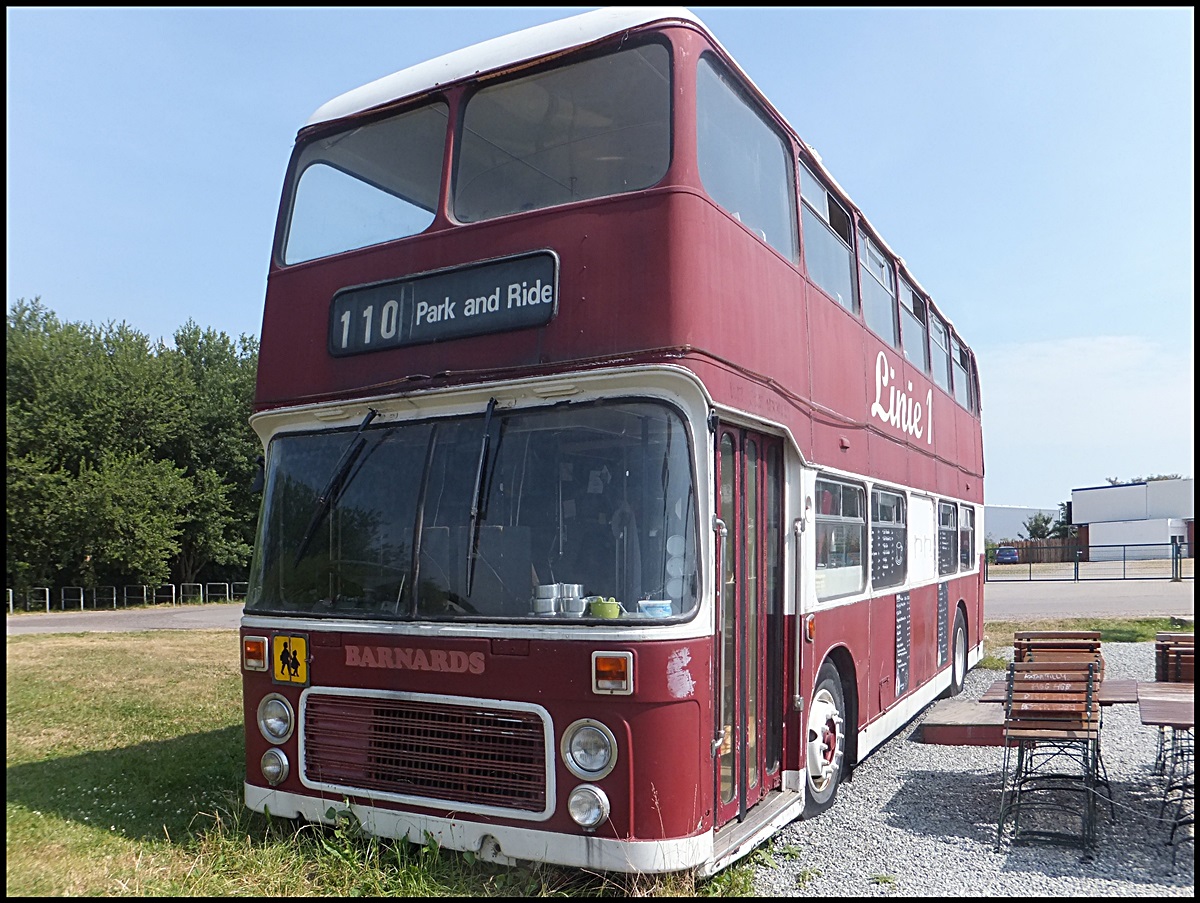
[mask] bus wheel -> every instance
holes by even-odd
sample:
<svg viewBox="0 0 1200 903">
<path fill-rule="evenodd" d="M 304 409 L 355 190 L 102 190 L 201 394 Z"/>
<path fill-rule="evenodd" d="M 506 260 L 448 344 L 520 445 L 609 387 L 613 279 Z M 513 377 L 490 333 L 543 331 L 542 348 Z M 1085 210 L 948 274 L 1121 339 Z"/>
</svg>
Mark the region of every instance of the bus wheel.
<svg viewBox="0 0 1200 903">
<path fill-rule="evenodd" d="M 807 785 L 805 816 L 812 816 L 824 811 L 833 804 L 842 773 L 845 742 L 845 704 L 839 672 L 831 661 L 826 661 L 819 671 L 807 722 Z"/>
<path fill-rule="evenodd" d="M 961 609 L 957 609 L 952 639 L 951 654 L 952 663 L 951 684 L 949 691 L 949 696 L 957 696 L 962 692 L 967 670 L 967 635 L 965 619 Z"/>
</svg>

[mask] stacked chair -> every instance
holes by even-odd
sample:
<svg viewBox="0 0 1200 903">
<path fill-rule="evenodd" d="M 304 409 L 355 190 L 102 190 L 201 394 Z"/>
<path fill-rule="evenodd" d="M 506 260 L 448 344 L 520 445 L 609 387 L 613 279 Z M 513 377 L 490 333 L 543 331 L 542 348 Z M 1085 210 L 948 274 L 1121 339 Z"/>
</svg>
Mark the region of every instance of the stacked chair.
<svg viewBox="0 0 1200 903">
<path fill-rule="evenodd" d="M 1156 634 L 1155 653 L 1156 681 L 1194 683 L 1194 633 L 1183 633 L 1161 632 Z"/>
<path fill-rule="evenodd" d="M 1101 651 L 1101 640 L 1099 631 L 1019 631 L 1014 634 L 1014 661 L 1072 661 L 1095 662 L 1099 668 L 1098 679 L 1103 679 L 1104 661 Z"/>
<path fill-rule="evenodd" d="M 1005 705 L 1005 745 L 1002 794 L 995 849 L 999 850 L 1007 837 L 1014 843 L 1033 842 L 1066 843 L 1082 847 L 1089 856 L 1096 843 L 1096 797 L 1104 781 L 1100 753 L 1101 713 L 1098 695 L 1103 666 L 1098 634 L 1055 634 L 1025 632 L 1014 637 L 1015 661 L 1008 666 Z M 1078 830 L 1066 829 L 1077 822 Z"/>
<path fill-rule="evenodd" d="M 1168 741 L 1168 728 L 1160 727 L 1154 772 L 1167 776 L 1160 818 L 1166 817 L 1168 809 L 1173 810 L 1170 817 L 1171 829 L 1168 842 L 1173 843 L 1178 829 L 1186 825 L 1194 824 L 1194 729 L 1170 729 Z M 1163 682 L 1194 685 L 1194 634 L 1162 632 L 1155 636 L 1155 682 Z"/>
</svg>

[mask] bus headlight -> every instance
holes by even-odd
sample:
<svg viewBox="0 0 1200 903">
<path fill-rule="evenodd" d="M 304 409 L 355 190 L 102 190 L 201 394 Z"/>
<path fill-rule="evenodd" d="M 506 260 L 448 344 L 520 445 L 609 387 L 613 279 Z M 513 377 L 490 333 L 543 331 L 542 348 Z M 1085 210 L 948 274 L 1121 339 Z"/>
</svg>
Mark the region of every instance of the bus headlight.
<svg viewBox="0 0 1200 903">
<path fill-rule="evenodd" d="M 616 743 L 612 732 L 600 722 L 590 719 L 582 719 L 570 725 L 564 732 L 561 744 L 561 751 L 564 762 L 573 775 L 585 780 L 597 780 L 609 774 L 616 765 Z"/>
<path fill-rule="evenodd" d="M 275 786 L 279 784 L 287 778 L 290 768 L 287 758 L 282 751 L 276 748 L 271 748 L 264 753 L 260 761 L 260 767 L 264 777 L 270 785 Z"/>
<path fill-rule="evenodd" d="M 257 709 L 257 720 L 258 726 L 264 738 L 273 743 L 282 743 L 289 739 L 294 728 L 295 719 L 291 705 L 286 698 L 278 694 L 270 694 L 262 699 Z"/>
<path fill-rule="evenodd" d="M 592 785 L 581 785 L 572 790 L 568 798 L 567 806 L 570 816 L 578 825 L 588 830 L 593 830 L 609 817 L 610 807 L 606 794 L 599 788 Z"/>
</svg>

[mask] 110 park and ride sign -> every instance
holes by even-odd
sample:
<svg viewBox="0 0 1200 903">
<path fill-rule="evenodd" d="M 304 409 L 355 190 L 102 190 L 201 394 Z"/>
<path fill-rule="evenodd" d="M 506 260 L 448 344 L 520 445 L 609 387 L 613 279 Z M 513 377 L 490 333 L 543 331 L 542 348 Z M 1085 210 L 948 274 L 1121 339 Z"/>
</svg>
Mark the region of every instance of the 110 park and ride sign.
<svg viewBox="0 0 1200 903">
<path fill-rule="evenodd" d="M 332 300 L 328 344 L 330 353 L 336 357 L 543 325 L 551 321 L 557 306 L 558 258 L 552 251 L 540 251 L 339 291 Z"/>
</svg>

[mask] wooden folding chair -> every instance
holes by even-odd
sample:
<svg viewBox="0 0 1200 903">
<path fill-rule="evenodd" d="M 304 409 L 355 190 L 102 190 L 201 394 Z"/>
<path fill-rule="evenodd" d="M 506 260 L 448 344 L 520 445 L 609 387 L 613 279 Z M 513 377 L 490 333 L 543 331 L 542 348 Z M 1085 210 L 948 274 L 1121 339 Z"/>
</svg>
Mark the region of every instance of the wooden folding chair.
<svg viewBox="0 0 1200 903">
<path fill-rule="evenodd" d="M 1096 661 L 1052 662 L 1014 662 L 1008 666 L 1005 709 L 1005 746 L 1002 795 L 995 845 L 999 851 L 1011 822 L 1011 842 L 1070 843 L 1091 851 L 1096 839 L 1096 799 L 1099 780 L 1100 710 L 1097 694 L 1097 665 Z M 1065 830 L 1061 821 L 1077 817 L 1081 823 L 1079 832 Z"/>
<path fill-rule="evenodd" d="M 1098 678 L 1103 680 L 1104 662 L 1101 652 L 1101 640 L 1099 631 L 1017 631 L 1014 635 L 1014 661 L 1084 661 L 1095 660 L 1099 666 Z"/>
</svg>

